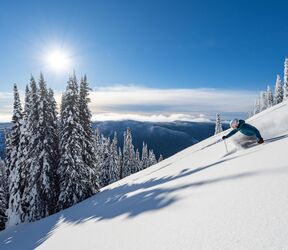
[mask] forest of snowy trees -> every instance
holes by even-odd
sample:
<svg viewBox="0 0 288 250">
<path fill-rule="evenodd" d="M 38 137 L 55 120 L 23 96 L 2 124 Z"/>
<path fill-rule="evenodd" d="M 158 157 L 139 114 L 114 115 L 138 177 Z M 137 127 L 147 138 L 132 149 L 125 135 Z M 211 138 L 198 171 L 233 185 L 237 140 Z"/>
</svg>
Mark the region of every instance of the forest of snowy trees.
<svg viewBox="0 0 288 250">
<path fill-rule="evenodd" d="M 59 115 L 53 91 L 47 88 L 44 78 L 41 73 L 37 84 L 33 76 L 26 88 L 24 109 L 22 109 L 19 93 L 16 85 L 14 85 L 14 104 L 11 130 L 6 131 L 6 161 L 0 160 L 0 230 L 10 226 L 25 222 L 31 222 L 55 213 L 87 198 L 98 192 L 100 188 L 157 163 L 155 155 L 144 142 L 140 157 L 140 151 L 134 148 L 131 131 L 128 127 L 124 134 L 124 145 L 122 150 L 117 144 L 117 136 L 115 132 L 114 138 L 105 137 L 98 129 L 92 130 L 91 113 L 88 107 L 90 101 L 89 96 L 90 89 L 88 85 L 86 75 L 81 79 L 79 87 L 75 74 L 69 78 L 66 89 L 62 96 L 62 100 Z M 158 161 L 163 159 L 161 155 Z"/>
<path fill-rule="evenodd" d="M 267 86 L 267 90 L 261 92 L 259 98 L 255 101 L 254 108 L 252 112 L 249 112 L 249 117 L 250 117 L 272 106 L 280 103 L 283 101 L 288 99 L 288 58 L 285 58 L 284 65 L 284 79 L 283 83 L 279 74 L 277 74 L 275 83 L 274 92 L 274 94 L 270 86 Z"/>
</svg>

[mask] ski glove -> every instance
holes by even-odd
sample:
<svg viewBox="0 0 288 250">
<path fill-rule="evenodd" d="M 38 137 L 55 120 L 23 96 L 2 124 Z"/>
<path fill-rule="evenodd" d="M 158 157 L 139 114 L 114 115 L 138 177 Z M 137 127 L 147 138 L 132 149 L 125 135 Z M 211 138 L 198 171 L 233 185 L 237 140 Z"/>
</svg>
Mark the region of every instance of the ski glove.
<svg viewBox="0 0 288 250">
<path fill-rule="evenodd" d="M 223 140 L 227 139 L 227 136 L 223 136 L 222 139 Z"/>
<path fill-rule="evenodd" d="M 258 144 L 260 144 L 264 143 L 264 142 L 263 138 L 262 138 L 258 140 Z"/>
</svg>

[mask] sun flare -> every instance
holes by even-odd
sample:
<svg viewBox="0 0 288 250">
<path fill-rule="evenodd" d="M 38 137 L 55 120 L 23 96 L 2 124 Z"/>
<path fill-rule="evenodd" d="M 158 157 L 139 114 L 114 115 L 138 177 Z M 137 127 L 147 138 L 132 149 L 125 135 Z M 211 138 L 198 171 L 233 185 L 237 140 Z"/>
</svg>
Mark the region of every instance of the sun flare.
<svg viewBox="0 0 288 250">
<path fill-rule="evenodd" d="M 66 52 L 59 50 L 55 50 L 48 53 L 47 52 L 46 58 L 46 62 L 48 67 L 52 70 L 58 71 L 62 71 L 67 70 L 71 63 L 71 60 Z"/>
</svg>

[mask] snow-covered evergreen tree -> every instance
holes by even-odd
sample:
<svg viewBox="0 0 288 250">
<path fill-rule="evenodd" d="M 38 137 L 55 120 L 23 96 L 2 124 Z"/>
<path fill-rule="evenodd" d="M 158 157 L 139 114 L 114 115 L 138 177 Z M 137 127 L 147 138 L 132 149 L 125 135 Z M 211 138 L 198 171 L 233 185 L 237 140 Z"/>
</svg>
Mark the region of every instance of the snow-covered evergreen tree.
<svg viewBox="0 0 288 250">
<path fill-rule="evenodd" d="M 47 117 L 44 117 L 44 113 L 47 107 L 47 95 L 44 94 L 45 89 L 44 91 L 44 85 L 45 83 L 41 73 L 39 84 L 39 89 L 31 86 L 31 98 L 32 94 L 35 100 L 35 104 L 31 99 L 31 108 L 34 110 L 29 116 L 28 128 L 30 133 L 30 139 L 28 148 L 28 154 L 30 159 L 27 165 L 28 174 L 27 179 L 27 186 L 25 190 L 24 200 L 26 209 L 25 216 L 25 220 L 30 221 L 37 220 L 41 218 L 41 202 L 39 185 L 42 181 L 39 180 L 44 162 L 46 157 L 43 144 L 44 142 L 41 137 L 43 134 L 45 129 L 44 125 Z M 42 85 L 40 88 L 40 84 Z"/>
<path fill-rule="evenodd" d="M 101 156 L 100 170 L 99 177 L 100 186 L 102 187 L 106 186 L 110 184 L 111 171 L 110 166 L 110 139 L 109 137 L 107 138 L 102 135 L 101 136 L 102 138 L 101 143 L 101 147 L 102 151 L 100 156 Z"/>
<path fill-rule="evenodd" d="M 31 86 L 31 97 L 34 96 L 35 102 L 30 101 L 30 107 L 33 112 L 29 112 L 27 119 L 29 136 L 28 152 L 27 156 L 29 157 L 28 164 L 25 166 L 27 170 L 27 183 L 23 198 L 24 202 L 25 220 L 32 221 L 48 216 L 56 211 L 58 188 L 56 171 L 58 167 L 58 137 L 56 111 L 56 105 L 52 91 L 48 91 L 43 75 L 41 73 L 39 81 L 39 88 L 35 88 L 35 86 Z M 37 120 L 33 119 L 38 116 Z"/>
<path fill-rule="evenodd" d="M 51 152 L 54 159 L 55 159 L 53 164 L 58 168 L 59 164 L 59 147 L 58 149 L 59 143 L 59 123 L 58 118 L 57 105 L 56 101 L 54 97 L 54 93 L 52 89 L 49 89 L 48 92 L 48 103 L 49 101 L 48 117 L 49 131 L 48 131 L 50 135 L 50 143 L 54 146 L 50 146 L 54 149 L 53 150 L 51 150 Z"/>
<path fill-rule="evenodd" d="M 95 141 L 93 132 L 92 127 L 92 123 L 91 119 L 92 115 L 89 109 L 88 105 L 90 101 L 89 94 L 90 89 L 88 85 L 87 79 L 85 74 L 84 78 L 81 79 L 79 97 L 79 105 L 80 123 L 84 130 L 83 145 L 82 157 L 86 168 L 90 170 L 90 184 L 94 194 L 99 190 L 99 186 L 97 174 L 97 163 L 95 145 Z"/>
<path fill-rule="evenodd" d="M 25 194 L 29 195 L 29 192 L 25 192 L 28 190 L 26 190 L 28 186 L 28 176 L 30 173 L 29 169 L 29 165 L 31 161 L 31 159 L 29 155 L 29 149 L 30 139 L 32 135 L 32 132 L 30 135 L 29 124 L 29 117 L 31 112 L 32 104 L 30 101 L 31 93 L 29 88 L 27 84 L 26 88 L 25 97 L 25 102 L 23 116 L 23 124 L 21 130 L 20 141 L 18 153 L 17 155 L 19 164 L 19 169 L 21 176 L 19 186 L 20 184 L 21 196 L 21 208 L 22 206 L 21 222 L 24 222 L 26 217 L 25 215 L 29 208 L 28 209 L 28 205 L 25 201 L 29 198 L 25 199 Z M 34 81 L 34 78 L 32 76 L 31 81 Z"/>
<path fill-rule="evenodd" d="M 255 101 L 253 113 L 254 115 L 259 113 L 260 111 L 260 99 L 259 98 Z"/>
<path fill-rule="evenodd" d="M 97 170 L 99 173 L 100 169 L 100 165 L 102 162 L 102 154 L 103 150 L 102 145 L 102 136 L 98 127 L 97 127 L 94 134 L 95 153 L 96 159 L 96 164 Z"/>
<path fill-rule="evenodd" d="M 91 185 L 91 172 L 93 172 L 93 166 L 87 166 L 84 161 L 82 153 L 83 151 L 83 140 L 85 136 L 85 132 L 80 122 L 78 86 L 75 74 L 69 79 L 64 98 L 61 99 L 65 102 L 62 103 L 60 139 L 59 147 L 60 149 L 60 161 L 58 171 L 60 192 L 59 199 L 59 208 L 62 209 L 66 208 L 90 196 L 94 193 L 94 189 Z"/>
<path fill-rule="evenodd" d="M 260 94 L 260 111 L 266 110 L 268 107 L 268 102 L 267 93 L 266 91 L 262 91 Z"/>
<path fill-rule="evenodd" d="M 142 152 L 142 157 L 141 155 L 142 164 L 142 169 L 144 169 L 148 167 L 149 167 L 149 158 L 147 144 L 146 145 L 143 141 Z"/>
<path fill-rule="evenodd" d="M 65 93 L 62 92 L 61 98 L 60 109 L 60 117 L 63 117 L 63 115 L 65 107 L 64 104 L 65 106 Z M 61 131 L 63 129 L 62 126 L 61 120 L 60 119 L 58 126 L 58 130 Z"/>
<path fill-rule="evenodd" d="M 136 172 L 135 159 L 135 153 L 134 146 L 132 140 L 132 135 L 131 130 L 132 129 L 128 128 L 127 129 L 124 133 L 124 137 L 123 154 L 123 158 L 122 175 L 121 175 L 123 178 L 132 174 Z"/>
<path fill-rule="evenodd" d="M 277 75 L 275 86 L 274 104 L 277 104 L 282 102 L 283 100 L 283 89 L 282 82 L 280 76 L 281 75 Z"/>
<path fill-rule="evenodd" d="M 50 215 L 51 214 L 58 211 L 58 207 L 57 206 L 58 202 L 59 190 L 59 181 L 57 171 L 59 164 L 60 157 L 59 152 L 59 126 L 57 109 L 57 105 L 56 101 L 54 97 L 54 93 L 52 89 L 48 89 L 48 99 L 47 122 L 47 129 L 46 133 L 47 139 L 47 144 L 44 139 L 44 141 L 47 148 L 49 162 L 49 166 L 51 166 L 50 171 L 49 168 L 47 173 L 49 177 L 51 190 L 53 190 L 54 194 L 46 196 L 48 203 L 47 207 Z"/>
<path fill-rule="evenodd" d="M 7 227 L 15 225 L 21 222 L 22 207 L 21 204 L 21 187 L 20 189 L 21 181 L 21 176 L 19 164 L 17 155 L 18 155 L 20 140 L 22 124 L 22 119 L 23 117 L 19 94 L 16 84 L 14 86 L 14 102 L 13 106 L 12 127 L 9 137 L 9 140 L 7 146 L 8 150 L 7 151 L 6 160 L 8 171 L 9 177 L 8 181 L 9 185 L 9 198 L 7 214 L 7 221 L 6 225 Z"/>
<path fill-rule="evenodd" d="M 111 183 L 112 183 L 120 179 L 120 169 L 118 152 L 117 139 L 117 134 L 115 131 L 114 136 L 114 137 L 111 144 L 110 145 L 109 163 L 110 164 L 109 168 L 110 178 L 109 176 L 110 182 Z"/>
<path fill-rule="evenodd" d="M 142 170 L 142 162 L 140 158 L 140 154 L 138 148 L 136 150 L 135 156 L 135 160 L 134 171 L 137 172 L 141 170 Z"/>
<path fill-rule="evenodd" d="M 32 221 L 33 216 L 31 214 L 31 201 L 33 196 L 32 189 L 33 187 L 30 181 L 33 177 L 35 172 L 32 165 L 36 160 L 33 156 L 37 155 L 36 151 L 37 138 L 39 138 L 38 130 L 39 116 L 39 95 L 37 85 L 35 79 L 31 75 L 29 87 L 27 85 L 25 96 L 25 107 L 23 121 L 23 126 L 21 132 L 20 148 L 18 153 L 19 163 L 21 171 L 21 181 L 20 181 L 22 193 L 21 203 L 22 207 L 21 221 Z"/>
<path fill-rule="evenodd" d="M 159 162 L 163 161 L 163 157 L 161 153 L 158 160 L 158 162 Z"/>
<path fill-rule="evenodd" d="M 284 79 L 283 94 L 283 99 L 286 100 L 288 99 L 288 58 L 285 58 L 284 67 Z"/>
<path fill-rule="evenodd" d="M 222 132 L 223 130 L 221 120 L 220 114 L 218 112 L 216 115 L 215 129 L 215 133 L 214 133 L 215 135 Z"/>
<path fill-rule="evenodd" d="M 7 171 L 7 177 L 9 180 L 9 166 L 11 163 L 11 153 L 13 148 L 12 145 L 10 138 L 11 134 L 10 133 L 11 131 L 9 129 L 5 128 L 4 130 L 5 146 L 5 164 Z"/>
<path fill-rule="evenodd" d="M 149 166 L 151 166 L 155 164 L 157 164 L 157 160 L 155 155 L 152 149 L 150 149 L 149 152 Z"/>
<path fill-rule="evenodd" d="M 58 137 L 57 118 L 56 103 L 52 89 L 48 90 L 42 74 L 41 73 L 39 83 L 39 133 L 38 146 L 40 154 L 37 158 L 38 158 L 40 170 L 39 177 L 36 183 L 38 186 L 40 201 L 40 205 L 38 209 L 40 210 L 40 216 L 43 217 L 47 216 L 53 213 L 57 207 L 58 191 L 57 175 L 56 172 L 58 168 L 59 155 L 58 152 Z"/>
<path fill-rule="evenodd" d="M 267 98 L 267 106 L 268 108 L 273 106 L 273 101 L 274 103 L 273 98 L 273 94 L 271 89 L 270 86 L 267 86 L 266 96 Z"/>
<path fill-rule="evenodd" d="M 123 169 L 123 156 L 121 148 L 119 146 L 118 151 L 118 158 L 119 174 L 119 179 L 122 179 L 123 178 L 122 174 L 123 172 L 122 167 Z"/>
<path fill-rule="evenodd" d="M 5 224 L 7 220 L 6 212 L 8 203 L 8 187 L 7 172 L 6 167 L 4 162 L 0 157 L 0 230 L 2 230 L 5 228 Z"/>
</svg>

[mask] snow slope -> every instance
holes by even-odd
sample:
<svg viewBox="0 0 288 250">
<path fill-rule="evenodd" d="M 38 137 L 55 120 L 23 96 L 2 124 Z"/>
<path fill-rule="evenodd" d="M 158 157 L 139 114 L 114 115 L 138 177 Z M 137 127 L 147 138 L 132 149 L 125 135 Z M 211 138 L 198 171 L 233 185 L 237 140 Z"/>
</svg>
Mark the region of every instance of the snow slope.
<svg viewBox="0 0 288 250">
<path fill-rule="evenodd" d="M 158 164 L 104 188 L 100 193 L 62 212 L 36 222 L 11 228 L 0 233 L 0 249 L 102 249 L 150 249 L 275 249 L 288 249 L 288 157 L 287 153 L 288 137 L 288 103 L 284 102 L 255 116 L 249 121 L 260 129 L 264 138 L 271 139 L 266 144 L 243 150 L 234 151 L 235 147 L 231 137 L 228 141 L 228 150 L 235 153 L 225 156 L 225 148 L 223 142 L 207 147 L 205 147 L 220 138 L 221 134 L 207 139 L 165 160 Z M 238 140 L 241 135 L 237 135 L 233 140 Z"/>
</svg>

